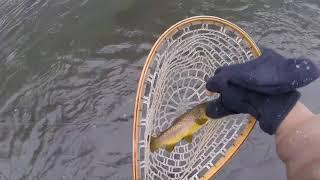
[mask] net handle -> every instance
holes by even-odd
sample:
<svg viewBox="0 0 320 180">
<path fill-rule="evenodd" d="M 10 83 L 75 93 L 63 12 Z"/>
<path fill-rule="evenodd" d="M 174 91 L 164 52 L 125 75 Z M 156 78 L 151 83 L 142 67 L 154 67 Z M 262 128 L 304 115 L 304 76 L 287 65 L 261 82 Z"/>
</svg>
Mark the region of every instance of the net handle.
<svg viewBox="0 0 320 180">
<path fill-rule="evenodd" d="M 139 180 L 139 172 L 138 151 L 139 125 L 139 113 L 141 110 L 141 100 L 143 93 L 143 85 L 148 74 L 149 67 L 153 60 L 155 55 L 161 44 L 165 38 L 169 37 L 176 32 L 176 30 L 190 24 L 197 22 L 219 23 L 225 25 L 223 26 L 229 27 L 238 33 L 248 42 L 250 46 L 254 56 L 257 57 L 261 55 L 261 52 L 255 43 L 246 32 L 236 25 L 224 19 L 218 17 L 212 16 L 195 16 L 183 20 L 173 25 L 162 34 L 155 43 L 150 52 L 144 65 L 143 69 L 141 73 L 140 78 L 137 89 L 134 112 L 133 133 L 133 180 Z M 234 143 L 233 146 L 228 149 L 225 156 L 220 159 L 214 166 L 210 168 L 202 178 L 203 179 L 209 179 L 219 171 L 233 156 L 239 150 L 240 146 L 244 143 L 248 136 L 251 132 L 256 122 L 255 118 L 251 117 L 249 121 L 244 130 Z"/>
</svg>

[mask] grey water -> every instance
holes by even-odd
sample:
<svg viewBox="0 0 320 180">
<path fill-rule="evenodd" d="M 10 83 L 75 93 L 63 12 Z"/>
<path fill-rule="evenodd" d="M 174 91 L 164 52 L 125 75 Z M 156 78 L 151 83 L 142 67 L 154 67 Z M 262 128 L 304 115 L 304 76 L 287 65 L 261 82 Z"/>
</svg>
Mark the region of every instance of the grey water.
<svg viewBox="0 0 320 180">
<path fill-rule="evenodd" d="M 132 179 L 132 129 L 134 97 L 140 73 L 147 55 L 153 44 L 163 31 L 178 21 L 191 16 L 200 15 L 212 15 L 227 19 L 237 24 L 250 34 L 260 47 L 268 47 L 274 49 L 288 57 L 307 57 L 319 64 L 320 60 L 320 1 L 314 0 L 160 0 L 0 0 L 0 180 L 81 180 Z M 273 179 L 286 180 L 285 167 L 277 157 L 273 137 L 266 135 L 257 126 L 235 157 L 217 176 L 217 180 L 244 180 L 253 179 L 266 180 Z M 303 96 L 301 100 L 316 113 L 320 113 L 320 80 L 302 89 Z"/>
</svg>

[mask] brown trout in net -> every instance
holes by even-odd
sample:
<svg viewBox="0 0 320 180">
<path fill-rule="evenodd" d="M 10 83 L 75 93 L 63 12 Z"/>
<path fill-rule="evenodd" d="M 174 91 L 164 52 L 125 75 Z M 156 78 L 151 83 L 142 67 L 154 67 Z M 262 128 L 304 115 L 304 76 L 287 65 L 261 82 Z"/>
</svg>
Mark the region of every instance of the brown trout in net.
<svg viewBox="0 0 320 180">
<path fill-rule="evenodd" d="M 160 148 L 163 148 L 169 152 L 173 151 L 176 144 L 182 140 L 186 140 L 189 143 L 191 143 L 193 134 L 197 132 L 203 126 L 208 122 L 209 117 L 207 116 L 205 110 L 206 112 L 207 103 L 203 103 L 196 106 L 179 117 L 175 119 L 171 126 L 166 130 L 162 132 L 159 136 L 155 137 L 152 136 L 150 142 L 150 149 L 152 153 Z"/>
</svg>

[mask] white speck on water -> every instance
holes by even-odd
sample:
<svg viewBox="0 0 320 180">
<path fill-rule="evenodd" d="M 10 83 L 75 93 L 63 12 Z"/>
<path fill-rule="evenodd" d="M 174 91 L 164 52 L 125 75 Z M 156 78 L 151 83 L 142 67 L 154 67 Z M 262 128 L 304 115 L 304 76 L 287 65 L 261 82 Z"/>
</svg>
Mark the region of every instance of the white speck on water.
<svg viewBox="0 0 320 180">
<path fill-rule="evenodd" d="M 265 8 L 270 8 L 272 6 L 268 5 L 264 5 Z"/>
<path fill-rule="evenodd" d="M 127 117 L 127 114 L 123 114 L 123 117 Z"/>
<path fill-rule="evenodd" d="M 16 108 L 15 107 L 14 112 L 18 112 L 18 109 Z"/>
<path fill-rule="evenodd" d="M 296 65 L 296 69 L 297 67 L 299 70 L 300 66 L 301 65 Z"/>
<path fill-rule="evenodd" d="M 94 125 L 92 125 L 93 128 L 97 128 L 96 127 L 95 123 Z"/>
<path fill-rule="evenodd" d="M 307 66 L 306 69 L 309 70 L 310 70 L 310 66 Z"/>
</svg>

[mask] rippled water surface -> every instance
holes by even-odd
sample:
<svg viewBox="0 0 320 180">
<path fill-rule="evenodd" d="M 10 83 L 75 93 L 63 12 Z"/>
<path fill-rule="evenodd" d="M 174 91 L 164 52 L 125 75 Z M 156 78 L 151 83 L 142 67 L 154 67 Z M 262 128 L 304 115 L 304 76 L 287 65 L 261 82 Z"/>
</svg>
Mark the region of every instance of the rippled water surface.
<svg viewBox="0 0 320 180">
<path fill-rule="evenodd" d="M 174 1 L 161 0 L 1 0 L 0 5 L 0 179 L 11 180 L 77 180 L 132 179 L 131 148 L 134 97 L 139 75 L 148 52 L 159 35 L 172 24 L 184 18 L 196 15 L 214 15 L 230 20 L 245 29 L 259 45 L 273 48 L 289 57 L 307 56 L 319 64 L 320 60 L 320 1 L 316 0 L 181 0 Z M 285 180 L 285 168 L 277 158 L 273 139 L 256 128 L 238 154 L 224 170 L 220 172 L 217 178 L 221 180 L 276 179 Z M 315 112 L 320 113 L 319 95 L 320 81 L 302 89 L 303 95 L 302 101 Z"/>
</svg>

